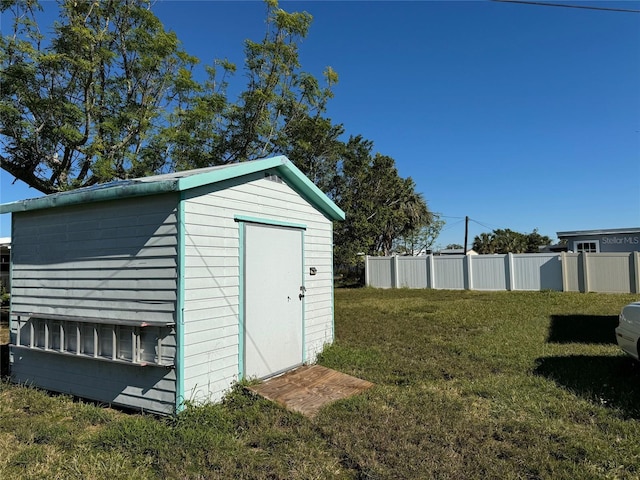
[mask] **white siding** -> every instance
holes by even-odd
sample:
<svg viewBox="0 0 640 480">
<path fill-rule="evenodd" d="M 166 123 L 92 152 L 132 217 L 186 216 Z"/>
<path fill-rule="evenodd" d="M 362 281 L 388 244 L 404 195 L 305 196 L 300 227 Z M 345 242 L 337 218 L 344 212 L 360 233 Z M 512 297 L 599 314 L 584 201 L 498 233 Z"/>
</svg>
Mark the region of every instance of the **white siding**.
<svg viewBox="0 0 640 480">
<path fill-rule="evenodd" d="M 13 279 L 12 292 L 12 312 L 35 313 L 107 319 L 155 322 L 175 322 L 177 287 L 177 195 L 170 194 L 15 213 L 13 217 L 12 242 Z M 15 381 L 31 383 L 51 390 L 70 393 L 95 400 L 166 413 L 172 410 L 175 403 L 175 371 L 162 367 L 143 367 L 76 358 L 25 349 L 13 349 L 12 377 Z M 175 357 L 175 338 L 167 337 L 164 342 L 165 353 Z M 15 321 L 12 325 L 15 334 Z"/>
<path fill-rule="evenodd" d="M 220 190 L 209 193 L 205 187 L 190 193 L 185 203 L 185 299 L 184 310 L 185 332 L 185 395 L 188 400 L 217 401 L 238 377 L 240 348 L 239 330 L 240 266 L 239 223 L 234 220 L 236 215 L 306 225 L 304 236 L 304 279 L 307 290 L 304 304 L 306 361 L 313 363 L 324 345 L 333 341 L 332 223 L 285 184 L 264 179 L 262 173 L 254 176 L 248 183 L 245 179 L 219 186 Z M 309 275 L 309 267 L 317 268 L 317 276 Z"/>
</svg>

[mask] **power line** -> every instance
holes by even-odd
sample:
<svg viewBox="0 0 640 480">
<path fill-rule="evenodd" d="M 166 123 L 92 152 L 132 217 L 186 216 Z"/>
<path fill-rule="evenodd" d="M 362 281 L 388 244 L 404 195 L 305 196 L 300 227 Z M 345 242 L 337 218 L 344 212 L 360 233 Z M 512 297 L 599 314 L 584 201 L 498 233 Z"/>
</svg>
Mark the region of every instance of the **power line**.
<svg viewBox="0 0 640 480">
<path fill-rule="evenodd" d="M 640 13 L 640 10 L 626 9 L 605 7 L 601 7 L 582 5 L 576 5 L 553 3 L 542 2 L 525 0 L 490 0 L 494 2 L 524 4 L 528 5 L 545 6 L 553 7 L 570 8 L 591 10 L 608 11 L 617 12 L 636 13 Z"/>
<path fill-rule="evenodd" d="M 451 229 L 451 228 L 460 224 L 464 222 L 464 218 L 462 218 L 462 219 L 452 224 L 446 224 L 446 226 L 442 228 L 441 232 L 444 231 Z M 458 217 L 452 217 L 455 218 L 460 218 Z"/>
<path fill-rule="evenodd" d="M 503 228 L 503 227 L 496 225 L 488 225 L 480 222 L 474 219 L 469 218 L 471 219 L 469 220 L 481 226 L 490 230 L 493 230 Z"/>
</svg>

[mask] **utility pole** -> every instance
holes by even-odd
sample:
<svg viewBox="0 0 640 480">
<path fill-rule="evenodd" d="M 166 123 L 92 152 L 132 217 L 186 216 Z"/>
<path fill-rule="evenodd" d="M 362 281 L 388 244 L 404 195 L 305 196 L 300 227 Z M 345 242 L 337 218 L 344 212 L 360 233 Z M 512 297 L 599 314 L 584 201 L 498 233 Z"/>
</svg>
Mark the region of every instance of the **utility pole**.
<svg viewBox="0 0 640 480">
<path fill-rule="evenodd" d="M 465 216 L 465 230 L 464 241 L 464 245 L 463 250 L 465 256 L 467 252 L 468 233 L 468 229 L 469 217 L 467 216 Z"/>
</svg>

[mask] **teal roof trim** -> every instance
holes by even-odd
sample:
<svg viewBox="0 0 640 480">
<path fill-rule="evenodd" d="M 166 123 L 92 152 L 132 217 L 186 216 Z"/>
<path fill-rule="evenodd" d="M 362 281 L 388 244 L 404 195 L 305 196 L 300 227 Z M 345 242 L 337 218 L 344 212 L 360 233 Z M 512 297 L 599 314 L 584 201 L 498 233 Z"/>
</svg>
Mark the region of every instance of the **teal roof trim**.
<svg viewBox="0 0 640 480">
<path fill-rule="evenodd" d="M 181 192 L 195 188 L 243 177 L 263 171 L 280 176 L 288 185 L 331 220 L 344 220 L 345 213 L 315 185 L 294 165 L 284 155 L 270 158 L 222 166 L 131 180 L 123 180 L 75 190 L 0 205 L 0 214 L 66 206 L 71 205 L 172 192 Z"/>
<path fill-rule="evenodd" d="M 33 210 L 53 208 L 71 205 L 104 201 L 122 198 L 148 195 L 172 191 L 176 190 L 175 182 L 167 181 L 152 183 L 129 181 L 106 183 L 95 187 L 90 187 L 38 197 L 4 204 L 0 204 L 0 214 Z"/>
<path fill-rule="evenodd" d="M 285 157 L 280 157 L 287 161 L 277 169 L 278 173 L 286 182 L 291 187 L 295 190 L 314 206 L 332 220 L 345 220 L 345 212 L 341 209 L 330 199 L 293 164 Z"/>
</svg>

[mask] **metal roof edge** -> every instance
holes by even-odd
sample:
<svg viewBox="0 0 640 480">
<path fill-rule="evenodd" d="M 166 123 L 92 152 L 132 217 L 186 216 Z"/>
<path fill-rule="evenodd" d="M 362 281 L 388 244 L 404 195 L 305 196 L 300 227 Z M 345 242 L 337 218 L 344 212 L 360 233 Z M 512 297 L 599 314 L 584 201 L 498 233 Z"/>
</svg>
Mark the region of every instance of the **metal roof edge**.
<svg viewBox="0 0 640 480">
<path fill-rule="evenodd" d="M 258 160 L 243 162 L 231 165 L 227 168 L 223 168 L 178 179 L 178 190 L 183 191 L 240 177 L 248 175 L 279 166 L 289 160 L 283 156 L 279 156 Z"/>
<path fill-rule="evenodd" d="M 281 176 L 290 187 L 331 220 L 345 220 L 345 213 L 295 166 L 286 156 L 282 155 L 259 160 L 244 162 L 205 172 L 174 178 L 150 181 L 143 178 L 84 188 L 4 204 L 0 204 L 0 214 L 58 207 L 140 196 L 144 196 L 175 191 L 180 192 L 262 172 L 271 171 Z"/>
<path fill-rule="evenodd" d="M 0 214 L 59 207 L 74 205 L 82 203 L 90 203 L 121 198 L 141 196 L 177 191 L 177 180 L 166 180 L 159 182 L 134 182 L 127 184 L 121 184 L 107 185 L 102 188 L 98 189 L 87 188 L 52 194 L 36 198 L 22 200 L 5 204 L 0 204 Z"/>
<path fill-rule="evenodd" d="M 585 230 L 577 231 L 573 231 L 555 232 L 558 238 L 565 236 L 573 236 L 596 235 L 616 234 L 629 233 L 635 233 L 640 232 L 640 227 L 628 227 L 630 228 L 607 229 Z"/>
</svg>

